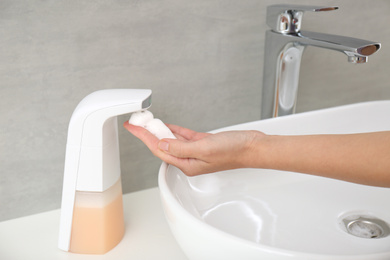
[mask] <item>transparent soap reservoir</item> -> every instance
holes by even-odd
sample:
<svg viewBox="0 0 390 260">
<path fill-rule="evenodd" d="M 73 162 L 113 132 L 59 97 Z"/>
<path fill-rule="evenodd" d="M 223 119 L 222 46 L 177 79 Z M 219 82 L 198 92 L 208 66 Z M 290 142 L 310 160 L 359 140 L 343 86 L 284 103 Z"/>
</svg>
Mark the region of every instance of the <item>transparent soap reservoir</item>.
<svg viewBox="0 0 390 260">
<path fill-rule="evenodd" d="M 121 179 L 119 179 L 115 184 L 103 192 L 92 192 L 76 191 L 75 203 L 74 207 L 70 246 L 69 252 L 87 254 L 103 254 L 109 251 L 119 243 L 123 237 L 124 233 L 124 224 Z"/>
</svg>

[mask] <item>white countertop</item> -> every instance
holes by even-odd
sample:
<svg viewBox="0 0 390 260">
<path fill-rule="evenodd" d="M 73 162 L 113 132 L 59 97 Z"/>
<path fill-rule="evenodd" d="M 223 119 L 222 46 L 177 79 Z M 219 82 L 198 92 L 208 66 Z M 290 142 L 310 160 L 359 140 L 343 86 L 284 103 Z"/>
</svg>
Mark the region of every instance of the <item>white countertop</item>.
<svg viewBox="0 0 390 260">
<path fill-rule="evenodd" d="M 165 260 L 187 260 L 171 233 L 164 215 L 160 200 L 158 187 L 146 190 L 123 195 L 123 199 L 125 223 L 126 229 L 124 237 L 120 243 L 113 249 L 104 255 L 88 255 L 76 254 L 65 252 L 57 248 L 60 210 L 56 210 L 42 213 L 6 221 L 0 223 L 0 259 L 9 260 L 33 260 L 37 259 L 42 260 L 48 259 L 53 260 L 99 260 L 103 259 L 116 260 L 124 259 L 145 260 Z"/>
</svg>

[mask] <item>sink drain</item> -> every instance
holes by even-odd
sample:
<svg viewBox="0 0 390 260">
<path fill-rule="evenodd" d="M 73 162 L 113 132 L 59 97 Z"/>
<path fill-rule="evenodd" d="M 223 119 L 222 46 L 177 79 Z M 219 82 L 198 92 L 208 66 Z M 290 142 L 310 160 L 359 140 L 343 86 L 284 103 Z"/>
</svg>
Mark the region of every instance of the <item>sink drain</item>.
<svg viewBox="0 0 390 260">
<path fill-rule="evenodd" d="M 378 238 L 383 237 L 384 231 L 382 227 L 376 223 L 375 223 L 370 220 L 360 219 L 356 220 L 353 220 L 347 224 L 347 229 L 349 233 L 355 236 L 365 238 Z"/>
<path fill-rule="evenodd" d="M 357 215 L 350 215 L 342 218 L 342 226 L 345 231 L 350 234 L 361 238 L 374 239 L 386 237 L 390 234 L 390 228 L 386 222 L 380 219 L 371 216 Z"/>
</svg>

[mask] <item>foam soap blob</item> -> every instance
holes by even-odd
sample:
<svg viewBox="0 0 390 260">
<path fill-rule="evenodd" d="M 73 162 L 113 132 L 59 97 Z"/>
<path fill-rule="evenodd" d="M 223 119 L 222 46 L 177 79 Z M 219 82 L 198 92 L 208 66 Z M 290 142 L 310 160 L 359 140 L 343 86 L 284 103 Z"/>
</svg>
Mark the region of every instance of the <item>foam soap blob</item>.
<svg viewBox="0 0 390 260">
<path fill-rule="evenodd" d="M 129 124 L 135 125 L 138 126 L 145 127 L 147 123 L 153 119 L 154 118 L 153 114 L 150 111 L 146 110 L 142 110 L 144 111 L 139 111 L 132 114 L 129 120 Z"/>
<path fill-rule="evenodd" d="M 145 110 L 137 112 L 136 112 L 132 114 L 129 120 L 129 124 L 140 126 L 146 129 L 154 135 L 159 139 L 168 138 L 172 139 L 176 139 L 176 138 L 167 126 L 159 119 L 154 119 L 154 118 L 153 114 L 149 111 Z"/>
<path fill-rule="evenodd" d="M 176 139 L 176 138 L 167 126 L 159 119 L 153 119 L 147 123 L 145 127 L 147 130 L 153 134 L 159 139 L 167 138 Z"/>
</svg>

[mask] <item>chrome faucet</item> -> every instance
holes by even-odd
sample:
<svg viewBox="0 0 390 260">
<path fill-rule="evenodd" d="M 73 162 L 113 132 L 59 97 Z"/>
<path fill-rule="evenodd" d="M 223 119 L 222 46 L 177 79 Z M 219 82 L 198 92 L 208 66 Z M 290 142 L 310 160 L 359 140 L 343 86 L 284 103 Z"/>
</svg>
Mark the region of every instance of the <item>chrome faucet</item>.
<svg viewBox="0 0 390 260">
<path fill-rule="evenodd" d="M 306 46 L 314 46 L 339 51 L 347 55 L 349 63 L 364 63 L 368 61 L 368 56 L 373 54 L 380 49 L 380 43 L 348 37 L 305 31 L 301 31 L 302 18 L 305 11 L 319 12 L 335 10 L 339 7 L 298 6 L 300 5 L 272 5 L 267 8 L 266 24 L 272 29 L 266 32 L 262 98 L 262 106 L 261 115 L 262 119 L 292 114 L 295 112 L 296 101 L 298 86 L 300 65 L 303 52 Z"/>
</svg>

